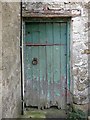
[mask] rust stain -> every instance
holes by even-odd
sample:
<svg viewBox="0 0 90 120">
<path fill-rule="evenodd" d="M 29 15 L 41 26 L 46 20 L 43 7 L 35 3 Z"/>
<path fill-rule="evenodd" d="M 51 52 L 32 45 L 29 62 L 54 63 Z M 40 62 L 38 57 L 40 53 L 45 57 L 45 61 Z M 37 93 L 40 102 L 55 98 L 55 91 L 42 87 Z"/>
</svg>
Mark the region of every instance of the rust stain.
<svg viewBox="0 0 90 120">
<path fill-rule="evenodd" d="M 62 46 L 66 44 L 37 44 L 29 43 L 24 44 L 27 46 Z"/>
</svg>

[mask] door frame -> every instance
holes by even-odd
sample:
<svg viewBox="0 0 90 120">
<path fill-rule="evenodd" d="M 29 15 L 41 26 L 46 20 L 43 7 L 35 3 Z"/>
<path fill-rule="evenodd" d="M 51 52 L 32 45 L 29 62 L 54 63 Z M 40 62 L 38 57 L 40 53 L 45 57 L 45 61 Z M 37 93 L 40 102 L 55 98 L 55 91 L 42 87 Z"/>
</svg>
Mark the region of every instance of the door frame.
<svg viewBox="0 0 90 120">
<path fill-rule="evenodd" d="M 27 18 L 23 18 L 22 25 L 22 68 L 23 76 L 22 74 L 23 80 L 23 99 L 24 97 L 25 88 L 24 90 L 25 83 L 24 76 L 24 46 L 23 42 L 25 38 L 25 23 L 28 22 L 34 22 L 32 23 L 37 22 L 67 22 L 67 45 L 66 49 L 67 53 L 66 62 L 67 66 L 66 64 L 66 98 L 65 96 L 66 100 L 66 104 L 70 103 L 68 104 L 71 104 L 72 101 L 70 101 L 72 100 L 68 101 L 68 93 L 69 91 L 69 96 L 71 99 L 72 87 L 72 80 L 71 82 L 72 78 L 72 75 L 71 77 L 72 73 L 71 68 L 72 68 L 71 57 L 72 52 L 71 51 L 71 17 L 58 17 L 54 18 L 56 17 L 50 18 L 46 18 L 40 17 L 42 18 L 37 17 L 39 18 L 33 17 L 25 17 Z M 24 108 L 25 106 L 25 101 L 24 103 Z"/>
</svg>

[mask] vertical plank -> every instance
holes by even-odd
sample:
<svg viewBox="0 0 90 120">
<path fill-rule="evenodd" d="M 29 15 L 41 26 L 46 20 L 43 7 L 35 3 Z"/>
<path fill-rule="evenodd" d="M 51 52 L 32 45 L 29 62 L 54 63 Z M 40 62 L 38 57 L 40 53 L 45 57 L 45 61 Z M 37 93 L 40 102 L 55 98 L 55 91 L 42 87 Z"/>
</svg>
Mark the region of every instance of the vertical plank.
<svg viewBox="0 0 90 120">
<path fill-rule="evenodd" d="M 38 60 L 38 62 L 39 62 L 39 47 L 38 46 L 34 47 L 36 46 L 32 46 L 32 61 L 31 60 L 33 75 L 33 92 L 32 90 L 33 94 L 33 99 L 32 104 L 33 106 L 37 106 L 39 103 L 39 76 L 40 78 L 39 73 L 39 64 L 40 63 L 38 63 L 35 65 L 32 64 L 33 58 L 34 60 L 34 58 Z M 39 35 L 38 28 L 38 24 L 34 23 L 33 24 L 32 29 L 33 43 L 34 44 L 39 42 Z"/>
<path fill-rule="evenodd" d="M 60 77 L 60 47 L 62 46 L 55 46 L 53 47 L 54 51 L 54 58 L 53 56 L 54 62 L 54 100 L 56 105 L 60 108 L 61 106 L 60 99 L 61 95 L 60 90 L 60 80 L 61 82 Z M 53 30 L 54 44 L 60 44 L 60 23 L 54 23 L 53 26 Z"/>
<path fill-rule="evenodd" d="M 40 106 L 43 108 L 45 105 L 46 100 L 45 102 L 46 89 L 46 84 L 45 86 L 46 78 L 46 61 L 45 50 L 45 46 L 39 46 L 39 63 L 40 77 Z M 45 35 L 46 31 L 45 23 L 40 23 L 39 26 L 39 30 L 40 32 L 39 37 L 39 41 L 42 45 L 42 43 L 46 43 L 46 33 Z"/>
<path fill-rule="evenodd" d="M 52 66 L 53 66 L 52 63 L 52 46 L 47 46 L 46 48 L 47 56 L 46 57 L 47 61 L 46 59 L 47 63 L 47 78 L 48 86 L 47 95 L 48 107 L 50 107 L 50 100 L 51 102 L 53 98 L 51 97 L 53 97 L 52 90 L 53 92 L 52 88 L 52 84 L 53 80 L 52 82 L 53 78 L 53 73 L 52 69 L 53 71 Z M 46 30 L 47 42 L 48 44 L 52 44 L 53 38 L 53 37 L 52 33 L 53 35 L 52 30 L 52 23 L 46 23 Z"/>
<path fill-rule="evenodd" d="M 62 91 L 61 89 L 62 94 L 60 95 L 62 95 L 61 100 L 62 104 L 61 108 L 64 109 L 65 109 L 65 104 L 66 96 L 65 92 L 66 94 L 66 88 L 65 90 L 66 84 L 66 54 L 65 56 L 66 52 L 66 45 L 62 46 L 61 47 L 61 81 Z M 61 23 L 61 44 L 66 44 L 66 23 Z"/>
<path fill-rule="evenodd" d="M 32 48 L 30 47 L 24 46 L 24 72 L 25 76 L 24 74 L 25 79 L 24 77 L 25 81 L 25 95 L 26 105 L 29 106 L 31 102 L 32 100 L 33 102 L 33 92 L 32 94 L 33 86 L 33 78 L 32 74 L 33 76 L 32 69 L 31 59 L 32 57 Z M 30 31 L 32 31 L 32 24 L 30 23 L 28 24 L 26 24 L 26 35 L 27 35 L 28 32 L 31 33 Z M 33 41 L 33 37 L 32 34 L 29 36 L 27 36 L 25 38 L 24 43 L 31 41 Z"/>
<path fill-rule="evenodd" d="M 70 56 L 71 58 L 70 53 L 70 48 L 71 50 L 70 45 L 70 21 L 68 21 L 67 24 L 67 103 L 71 103 L 72 101 L 72 96 L 70 92 L 73 92 L 73 86 L 72 88 L 73 84 L 73 81 L 71 75 L 70 77 L 71 73 L 71 69 L 70 71 L 71 66 L 69 65 L 71 65 L 70 61 L 71 63 Z M 71 81 L 70 79 L 71 77 Z"/>
</svg>

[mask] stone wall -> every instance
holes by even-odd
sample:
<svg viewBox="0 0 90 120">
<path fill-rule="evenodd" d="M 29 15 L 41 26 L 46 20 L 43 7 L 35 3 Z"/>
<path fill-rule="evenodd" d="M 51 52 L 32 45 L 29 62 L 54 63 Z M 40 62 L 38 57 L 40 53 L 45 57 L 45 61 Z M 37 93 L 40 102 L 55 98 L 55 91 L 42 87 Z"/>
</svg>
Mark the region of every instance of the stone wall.
<svg viewBox="0 0 90 120">
<path fill-rule="evenodd" d="M 75 93 L 74 99 L 75 97 L 74 102 L 80 104 L 84 104 L 89 102 L 88 97 L 88 86 L 89 88 L 88 79 L 88 56 L 87 52 L 88 46 L 88 32 L 87 28 L 88 18 L 88 9 L 86 8 L 86 4 L 84 3 L 78 6 L 81 11 L 81 16 L 71 19 L 73 20 L 73 25 L 72 29 L 73 33 L 72 32 L 73 36 L 72 38 L 73 42 L 72 48 L 73 52 L 73 57 L 72 61 L 73 65 L 73 72 L 74 88 L 74 95 Z"/>
<path fill-rule="evenodd" d="M 2 6 L 0 1 L 0 120 L 2 117 L 2 106 L 1 108 L 2 104 Z"/>
<path fill-rule="evenodd" d="M 20 70 L 20 43 L 19 45 L 20 41 L 20 3 L 11 2 L 2 2 L 2 13 L 3 11 L 2 18 L 2 117 L 5 118 L 11 118 L 18 117 L 18 116 L 21 112 L 21 96 L 20 94 L 21 92 L 20 87 L 21 89 Z"/>
<path fill-rule="evenodd" d="M 81 11 L 81 13 L 80 15 L 76 17 L 72 17 L 71 22 L 71 55 L 71 83 L 73 83 L 72 88 L 73 89 L 74 87 L 73 95 L 74 93 L 74 103 L 79 104 L 84 104 L 89 102 L 88 97 L 88 64 L 88 56 L 87 52 L 88 46 L 88 32 L 87 28 L 88 16 L 88 11 L 87 4 L 89 3 L 83 2 L 70 2 L 70 0 L 67 0 L 67 2 L 65 2 L 62 0 L 61 1 L 57 0 L 55 3 L 55 0 L 44 0 L 42 3 L 42 0 L 32 0 L 32 2 L 26 2 L 29 0 L 24 0 L 23 5 L 23 9 L 24 13 L 28 13 L 33 10 L 43 10 L 45 5 L 50 8 L 68 9 L 76 9 Z"/>
<path fill-rule="evenodd" d="M 88 45 L 88 49 L 90 49 L 90 3 L 89 1 L 88 8 L 88 40 L 89 44 Z M 89 53 L 88 60 L 88 75 L 89 81 L 88 81 L 90 85 L 90 55 Z M 90 117 L 90 104 L 89 104 L 88 109 L 88 114 Z M 90 93 L 89 95 L 89 103 L 90 103 Z M 88 90 L 89 92 L 90 90 L 90 86 Z"/>
</svg>

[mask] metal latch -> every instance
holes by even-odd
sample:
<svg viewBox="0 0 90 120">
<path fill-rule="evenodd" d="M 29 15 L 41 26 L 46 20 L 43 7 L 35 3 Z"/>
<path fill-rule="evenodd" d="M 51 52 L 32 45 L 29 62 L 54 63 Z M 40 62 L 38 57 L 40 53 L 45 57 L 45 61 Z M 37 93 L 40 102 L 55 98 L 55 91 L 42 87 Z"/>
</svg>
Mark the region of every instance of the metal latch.
<svg viewBox="0 0 90 120">
<path fill-rule="evenodd" d="M 38 63 L 38 59 L 37 58 L 33 58 L 32 63 L 33 65 L 37 65 Z"/>
</svg>

